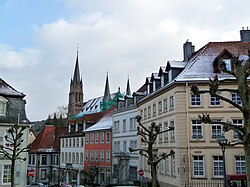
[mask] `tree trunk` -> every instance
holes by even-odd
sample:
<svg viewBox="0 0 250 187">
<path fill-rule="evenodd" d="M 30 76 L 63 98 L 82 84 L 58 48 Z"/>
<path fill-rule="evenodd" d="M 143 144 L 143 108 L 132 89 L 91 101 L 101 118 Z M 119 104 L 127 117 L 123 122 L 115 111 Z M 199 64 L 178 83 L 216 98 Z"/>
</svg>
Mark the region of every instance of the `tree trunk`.
<svg viewBox="0 0 250 187">
<path fill-rule="evenodd" d="M 11 187 L 15 187 L 15 161 L 13 158 L 11 161 Z"/>
<path fill-rule="evenodd" d="M 156 167 L 157 165 L 156 164 L 152 164 L 151 167 L 151 171 L 152 183 L 152 187 L 157 187 L 157 172 Z"/>
</svg>

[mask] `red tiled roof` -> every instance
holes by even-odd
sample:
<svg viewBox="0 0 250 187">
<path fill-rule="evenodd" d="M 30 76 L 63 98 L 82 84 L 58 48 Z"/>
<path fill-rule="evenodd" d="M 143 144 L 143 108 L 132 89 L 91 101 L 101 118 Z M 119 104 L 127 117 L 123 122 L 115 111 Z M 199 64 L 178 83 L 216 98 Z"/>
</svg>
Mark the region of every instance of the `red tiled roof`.
<svg viewBox="0 0 250 187">
<path fill-rule="evenodd" d="M 54 126 L 45 125 L 34 141 L 29 147 L 31 152 L 38 152 L 45 149 L 54 149 L 58 150 L 60 146 L 59 137 L 66 132 L 67 128 L 57 128 Z"/>
</svg>

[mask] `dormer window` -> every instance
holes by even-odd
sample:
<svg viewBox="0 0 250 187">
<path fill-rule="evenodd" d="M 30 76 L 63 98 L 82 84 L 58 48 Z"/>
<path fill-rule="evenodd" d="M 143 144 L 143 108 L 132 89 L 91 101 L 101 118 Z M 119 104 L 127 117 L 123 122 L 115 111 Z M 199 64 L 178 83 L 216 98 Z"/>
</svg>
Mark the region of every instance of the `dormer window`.
<svg viewBox="0 0 250 187">
<path fill-rule="evenodd" d="M 7 101 L 9 101 L 3 97 L 0 96 L 0 116 L 6 116 Z"/>
<path fill-rule="evenodd" d="M 231 59 L 223 59 L 222 61 L 225 63 L 227 71 L 228 70 L 229 71 L 233 70 L 232 69 Z"/>
</svg>

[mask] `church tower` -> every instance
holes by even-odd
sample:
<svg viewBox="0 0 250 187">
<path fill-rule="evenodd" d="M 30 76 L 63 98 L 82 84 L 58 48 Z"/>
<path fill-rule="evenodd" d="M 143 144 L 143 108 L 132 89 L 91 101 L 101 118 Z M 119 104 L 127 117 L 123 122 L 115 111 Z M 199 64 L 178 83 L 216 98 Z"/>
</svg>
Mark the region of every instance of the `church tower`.
<svg viewBox="0 0 250 187">
<path fill-rule="evenodd" d="M 82 80 L 80 76 L 79 64 L 78 55 L 78 51 L 77 49 L 77 54 L 75 67 L 74 72 L 73 79 L 71 78 L 69 96 L 68 113 L 68 118 L 70 118 L 75 115 L 79 113 L 82 110 L 83 106 L 83 85 Z"/>
</svg>

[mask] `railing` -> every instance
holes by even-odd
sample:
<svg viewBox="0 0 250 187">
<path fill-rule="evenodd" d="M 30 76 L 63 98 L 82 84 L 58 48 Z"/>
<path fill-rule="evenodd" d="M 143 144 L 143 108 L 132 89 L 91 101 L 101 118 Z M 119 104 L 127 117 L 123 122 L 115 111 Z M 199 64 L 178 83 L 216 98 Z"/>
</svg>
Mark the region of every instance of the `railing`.
<svg viewBox="0 0 250 187">
<path fill-rule="evenodd" d="M 202 181 L 195 181 L 185 182 L 185 187 L 222 187 L 224 186 L 224 182 L 222 181 L 214 181 L 216 180 L 212 181 L 204 181 L 200 180 Z"/>
</svg>

